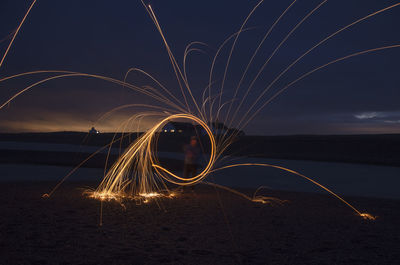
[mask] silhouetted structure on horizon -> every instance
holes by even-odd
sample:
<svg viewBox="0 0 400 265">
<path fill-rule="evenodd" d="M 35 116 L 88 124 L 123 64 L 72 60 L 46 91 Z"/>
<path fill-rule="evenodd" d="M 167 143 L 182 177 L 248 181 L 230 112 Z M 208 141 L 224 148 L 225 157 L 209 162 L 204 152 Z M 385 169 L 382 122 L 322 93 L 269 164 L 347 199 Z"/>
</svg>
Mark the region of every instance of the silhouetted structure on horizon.
<svg viewBox="0 0 400 265">
<path fill-rule="evenodd" d="M 89 131 L 90 134 L 98 134 L 101 132 L 97 130 L 96 130 L 93 126 Z"/>
<path fill-rule="evenodd" d="M 202 126 L 198 125 L 194 125 L 190 123 L 181 122 L 177 122 L 171 121 L 164 126 L 162 130 L 163 133 L 174 133 L 188 135 L 206 135 L 206 133 Z M 238 130 L 234 128 L 228 128 L 224 123 L 216 121 L 217 122 L 211 122 L 208 124 L 209 126 L 212 130 L 215 135 L 220 135 L 225 133 L 230 134 L 234 133 L 238 135 L 239 136 L 243 136 L 246 134 L 242 131 Z"/>
</svg>

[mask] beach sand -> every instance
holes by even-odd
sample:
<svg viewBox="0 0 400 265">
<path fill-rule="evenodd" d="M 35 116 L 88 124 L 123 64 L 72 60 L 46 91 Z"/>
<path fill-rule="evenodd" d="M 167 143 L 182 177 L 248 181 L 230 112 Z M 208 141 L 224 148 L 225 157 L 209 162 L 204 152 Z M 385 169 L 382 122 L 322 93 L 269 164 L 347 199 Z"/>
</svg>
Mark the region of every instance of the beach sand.
<svg viewBox="0 0 400 265">
<path fill-rule="evenodd" d="M 164 199 L 140 205 L 128 201 L 125 209 L 115 202 L 103 202 L 103 225 L 99 226 L 100 202 L 82 196 L 83 187 L 95 187 L 97 183 L 65 183 L 50 199 L 42 199 L 41 195 L 51 189 L 55 183 L 10 183 L 1 183 L 0 204 L 0 264 L 197 264 L 364 264 L 398 264 L 400 257 L 399 245 L 400 239 L 400 206 L 398 200 L 363 198 L 346 198 L 358 208 L 379 217 L 374 221 L 364 220 L 339 201 L 329 195 L 266 190 L 265 194 L 290 201 L 282 205 L 265 205 L 252 203 L 230 193 L 201 185 L 196 186 L 195 192 L 188 191 L 173 199 Z"/>
</svg>

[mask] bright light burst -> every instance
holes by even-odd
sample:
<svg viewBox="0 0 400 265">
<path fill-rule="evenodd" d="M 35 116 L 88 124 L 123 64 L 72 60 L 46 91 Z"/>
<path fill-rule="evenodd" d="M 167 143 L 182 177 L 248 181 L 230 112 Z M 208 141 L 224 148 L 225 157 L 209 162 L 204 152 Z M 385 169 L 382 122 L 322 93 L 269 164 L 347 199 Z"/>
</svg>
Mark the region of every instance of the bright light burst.
<svg viewBox="0 0 400 265">
<path fill-rule="evenodd" d="M 248 200 L 259 203 L 283 203 L 279 199 L 257 195 L 259 188 L 252 197 L 238 191 L 217 184 L 204 181 L 207 176 L 216 171 L 241 166 L 253 166 L 270 167 L 297 175 L 321 188 L 337 198 L 364 219 L 375 219 L 371 214 L 361 212 L 348 202 L 328 188 L 308 177 L 292 170 L 276 165 L 254 163 L 225 165 L 217 167 L 227 149 L 235 140 L 243 128 L 270 102 L 290 87 L 311 74 L 330 65 L 352 57 L 388 49 L 399 48 L 400 44 L 396 44 L 359 51 L 333 60 L 301 74 L 297 78 L 278 89 L 271 97 L 266 97 L 266 93 L 291 69 L 308 54 L 338 34 L 370 18 L 400 5 L 397 3 L 362 17 L 323 38 L 309 49 L 300 55 L 278 74 L 258 95 L 252 102 L 248 96 L 253 90 L 254 85 L 263 73 L 270 61 L 295 31 L 328 0 L 322 1 L 303 17 L 298 22 L 276 47 L 256 73 L 245 90 L 244 81 L 250 74 L 249 70 L 263 45 L 272 31 L 297 1 L 293 0 L 275 21 L 258 44 L 229 100 L 223 98 L 228 92 L 224 89 L 232 57 L 241 33 L 248 30 L 246 27 L 249 20 L 264 1 L 260 0 L 250 12 L 239 29 L 225 40 L 214 55 L 210 68 L 208 85 L 203 89 L 201 99 L 196 98 L 187 77 L 186 62 L 189 54 L 201 51 L 205 44 L 201 42 L 192 42 L 185 49 L 182 65 L 179 65 L 171 50 L 160 24 L 152 7 L 142 2 L 159 33 L 166 49 L 180 89 L 180 95 L 174 94 L 156 78 L 141 69 L 135 68 L 129 69 L 123 81 L 100 75 L 67 71 L 53 70 L 35 71 L 17 74 L 0 79 L 1 82 L 25 76 L 34 76 L 38 74 L 49 74 L 47 78 L 38 81 L 22 89 L 0 105 L 1 109 L 28 90 L 51 80 L 73 77 L 82 77 L 98 79 L 117 84 L 150 97 L 165 106 L 138 104 L 131 104 L 118 107 L 105 113 L 102 118 L 124 108 L 147 108 L 148 112 L 133 115 L 120 129 L 134 120 L 141 120 L 146 117 L 158 118 L 154 126 L 135 140 L 109 169 L 97 189 L 85 192 L 89 197 L 103 201 L 120 201 L 130 199 L 146 203 L 155 198 L 176 198 L 176 192 L 170 188 L 171 184 L 178 187 L 203 183 L 232 192 Z M 161 166 L 157 158 L 155 148 L 159 133 L 167 123 L 177 119 L 183 119 L 201 126 L 208 136 L 210 144 L 210 151 L 207 164 L 198 175 L 191 178 L 184 178 Z M 143 87 L 128 83 L 126 80 L 130 72 L 137 72 L 149 78 L 156 85 Z M 215 81 L 215 73 L 216 63 L 225 48 L 229 51 L 223 70 L 222 81 Z M 34 0 L 15 32 L 0 62 L 1 67 L 20 29 L 37 0 Z M 218 120 L 236 129 L 217 134 L 217 129 L 209 125 Z M 111 143 L 90 156 L 72 171 L 45 197 L 49 197 L 69 175 L 97 153 L 112 146 L 118 139 L 114 139 Z M 251 101 L 248 108 L 243 107 Z M 230 48 L 226 47 L 231 42 Z"/>
</svg>

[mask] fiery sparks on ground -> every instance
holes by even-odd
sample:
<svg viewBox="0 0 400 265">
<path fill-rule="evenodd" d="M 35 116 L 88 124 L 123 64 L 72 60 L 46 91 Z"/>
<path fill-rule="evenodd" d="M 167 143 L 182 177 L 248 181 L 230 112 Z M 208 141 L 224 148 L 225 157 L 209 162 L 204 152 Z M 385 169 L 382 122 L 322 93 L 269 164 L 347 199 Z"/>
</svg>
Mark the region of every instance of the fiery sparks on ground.
<svg viewBox="0 0 400 265">
<path fill-rule="evenodd" d="M 95 191 L 91 192 L 90 191 L 86 191 L 85 190 L 84 195 L 86 195 L 90 198 L 96 199 L 102 201 L 112 201 L 114 200 L 118 202 L 121 202 L 125 200 L 133 200 L 140 201 L 146 203 L 150 201 L 151 199 L 162 198 L 175 198 L 177 194 L 173 192 L 167 193 L 152 192 L 148 193 L 141 193 L 134 196 L 127 194 L 108 192 L 99 192 Z"/>
</svg>

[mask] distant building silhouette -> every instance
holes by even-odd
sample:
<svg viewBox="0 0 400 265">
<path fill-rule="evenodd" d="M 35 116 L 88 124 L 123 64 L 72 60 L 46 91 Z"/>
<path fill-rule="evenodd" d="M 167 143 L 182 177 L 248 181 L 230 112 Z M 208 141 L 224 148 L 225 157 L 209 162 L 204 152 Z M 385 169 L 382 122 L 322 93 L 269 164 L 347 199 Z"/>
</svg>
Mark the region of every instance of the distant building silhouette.
<svg viewBox="0 0 400 265">
<path fill-rule="evenodd" d="M 201 125 L 194 125 L 190 123 L 180 122 L 169 122 L 163 127 L 162 132 L 165 133 L 179 133 L 189 135 L 206 135 L 205 131 Z M 229 128 L 224 124 L 221 122 L 215 121 L 217 122 L 210 122 L 208 125 L 215 135 L 220 135 L 225 133 L 229 134 L 234 133 L 238 135 L 239 136 L 243 136 L 244 132 L 236 129 L 234 128 Z"/>
<path fill-rule="evenodd" d="M 97 130 L 96 130 L 93 126 L 89 131 L 90 134 L 98 134 L 101 132 Z"/>
</svg>

